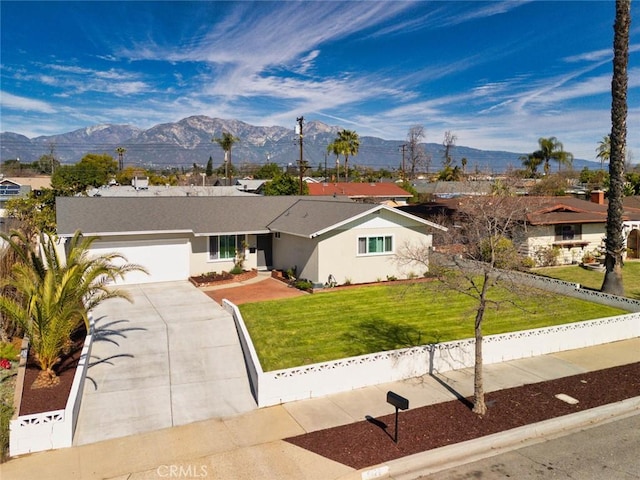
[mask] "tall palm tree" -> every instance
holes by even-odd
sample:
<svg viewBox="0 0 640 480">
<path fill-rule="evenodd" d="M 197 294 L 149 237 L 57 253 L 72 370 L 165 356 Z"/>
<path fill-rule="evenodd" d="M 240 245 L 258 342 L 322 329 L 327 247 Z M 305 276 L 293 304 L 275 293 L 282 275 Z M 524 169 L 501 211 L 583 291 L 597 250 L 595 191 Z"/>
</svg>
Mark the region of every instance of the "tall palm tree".
<svg viewBox="0 0 640 480">
<path fill-rule="evenodd" d="M 232 134 L 228 132 L 223 132 L 222 137 L 217 137 L 212 139 L 212 141 L 220 145 L 225 153 L 225 177 L 228 185 L 230 185 L 230 181 L 228 173 L 232 164 L 231 159 L 231 154 L 232 146 L 240 141 L 240 139 Z"/>
<path fill-rule="evenodd" d="M 601 170 L 603 170 L 603 166 L 604 162 L 608 162 L 610 159 L 611 146 L 610 135 L 606 135 L 599 143 L 596 150 L 597 154 L 596 157 L 600 159 L 601 163 Z"/>
<path fill-rule="evenodd" d="M 8 285 L 17 295 L 0 297 L 0 310 L 19 324 L 24 329 L 42 371 L 37 382 L 37 386 L 52 386 L 58 383 L 55 367 L 64 351 L 69 346 L 73 332 L 84 323 L 89 332 L 89 312 L 103 301 L 112 298 L 128 298 L 126 292 L 108 287 L 110 283 L 133 271 L 145 271 L 140 266 L 124 263 L 125 259 L 117 254 L 90 256 L 89 249 L 95 238 L 83 238 L 79 231 L 69 241 L 66 261 L 60 258 L 55 246 L 57 240 L 53 235 L 40 233 L 37 244 L 31 243 L 23 233 L 12 231 L 10 235 L 0 234 L 11 249 L 15 251 L 19 259 L 13 266 L 8 275 L 0 281 L 0 286 Z"/>
<path fill-rule="evenodd" d="M 628 56 L 629 52 L 630 0 L 616 0 L 616 6 L 613 49 L 614 50 L 612 84 L 611 88 L 612 94 L 609 173 L 610 177 L 610 184 L 608 196 L 608 209 L 605 245 L 606 249 L 605 260 L 605 274 L 601 290 L 605 292 L 624 296 L 622 273 L 624 244 L 623 229 L 623 214 L 624 176 L 627 128 L 626 124 L 627 112 Z"/>
<path fill-rule="evenodd" d="M 339 139 L 335 139 L 334 141 L 327 146 L 327 153 L 336 155 L 336 181 L 340 181 L 339 162 L 339 157 L 343 149 L 343 148 Z"/>
<path fill-rule="evenodd" d="M 549 164 L 550 160 L 554 160 L 558 162 L 559 171 L 562 164 L 570 165 L 573 160 L 573 155 L 569 152 L 564 151 L 563 144 L 554 137 L 546 138 L 542 137 L 538 139 L 539 149 L 533 153 L 533 156 L 544 162 L 544 170 L 545 174 L 549 174 L 550 166 Z"/>
<path fill-rule="evenodd" d="M 357 155 L 359 150 L 360 142 L 358 134 L 354 131 L 344 129 L 338 132 L 338 136 L 335 142 L 340 152 L 345 158 L 345 182 L 348 182 L 348 172 L 349 174 L 348 165 L 349 157 Z"/>
<path fill-rule="evenodd" d="M 120 173 L 124 168 L 124 153 L 126 153 L 126 148 L 120 146 L 115 149 L 115 150 L 118 155 L 118 166 Z"/>
</svg>

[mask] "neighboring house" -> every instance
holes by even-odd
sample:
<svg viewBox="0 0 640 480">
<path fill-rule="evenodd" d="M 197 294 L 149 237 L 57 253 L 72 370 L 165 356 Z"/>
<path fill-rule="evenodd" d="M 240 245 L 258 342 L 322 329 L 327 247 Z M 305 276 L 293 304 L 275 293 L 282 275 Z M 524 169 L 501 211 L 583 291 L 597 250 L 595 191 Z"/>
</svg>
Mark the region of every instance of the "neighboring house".
<svg viewBox="0 0 640 480">
<path fill-rule="evenodd" d="M 593 192 L 591 202 L 567 196 L 551 197 L 527 197 L 513 198 L 514 202 L 529 204 L 529 212 L 518 221 L 519 229 L 515 230 L 512 239 L 520 253 L 540 262 L 548 251 L 553 250 L 557 252 L 556 263 L 561 264 L 581 263 L 586 254 L 598 257 L 603 251 L 606 228 L 607 210 L 603 192 Z M 434 219 L 441 215 L 455 218 L 455 213 L 463 202 L 478 202 L 467 197 L 443 199 L 424 205 L 407 207 L 405 210 L 421 217 Z M 625 207 L 624 218 L 624 234 L 627 241 L 637 242 L 640 225 L 640 209 Z M 486 201 L 491 201 L 491 197 L 486 197 Z"/>
<path fill-rule="evenodd" d="M 0 217 L 6 218 L 6 203 L 13 199 L 27 196 L 31 190 L 31 186 L 23 186 L 13 180 L 7 179 L 2 179 L 0 182 Z"/>
<path fill-rule="evenodd" d="M 363 183 L 335 182 L 324 182 L 320 183 L 308 183 L 309 193 L 310 196 L 322 196 L 345 197 L 358 202 L 380 203 L 387 202 L 392 202 L 397 205 L 406 205 L 412 194 L 392 183 Z"/>
<path fill-rule="evenodd" d="M 51 185 L 49 176 L 24 177 L 18 177 L 8 178 L 0 174 L 0 231 L 7 233 L 12 229 L 18 226 L 12 222 L 17 222 L 17 220 L 7 219 L 6 203 L 9 201 L 16 198 L 24 198 L 29 196 L 32 191 L 37 194 L 42 188 L 50 188 Z"/>
<path fill-rule="evenodd" d="M 623 227 L 627 245 L 627 258 L 634 259 L 640 259 L 640 196 L 632 196 L 623 198 L 623 206 L 630 218 L 625 222 Z"/>
<path fill-rule="evenodd" d="M 262 194 L 264 184 L 268 181 L 263 179 L 238 179 L 234 184 L 238 190 L 251 193 L 258 194 Z"/>
<path fill-rule="evenodd" d="M 245 191 L 237 186 L 150 186 L 143 188 L 136 188 L 132 185 L 128 186 L 111 185 L 98 188 L 93 188 L 87 191 L 87 195 L 93 197 L 192 197 L 196 196 L 207 197 L 234 196 L 249 196 L 256 197 L 255 193 Z"/>
<path fill-rule="evenodd" d="M 239 248 L 246 254 L 245 268 L 295 270 L 298 278 L 305 278 L 318 285 L 324 284 L 331 274 L 339 284 L 348 282 L 359 283 L 383 280 L 390 276 L 401 278 L 424 274 L 425 266 L 401 267 L 394 261 L 396 252 L 406 243 L 431 245 L 432 237 L 430 231 L 444 227 L 387 206 L 319 198 L 279 196 L 254 197 L 111 197 L 107 198 L 59 197 L 56 202 L 58 235 L 62 238 L 69 237 L 78 229 L 86 236 L 99 237 L 92 249 L 98 253 L 115 251 L 124 255 L 129 262 L 145 266 L 150 272 L 149 276 L 134 272 L 126 278 L 126 283 L 137 283 L 180 280 L 202 273 L 228 271 L 233 268 Z"/>
<path fill-rule="evenodd" d="M 469 195 L 486 195 L 491 194 L 494 182 L 489 180 L 473 181 L 439 181 L 431 182 L 424 180 L 416 180 L 411 183 L 419 194 L 430 195 L 435 198 L 450 198 Z"/>
</svg>

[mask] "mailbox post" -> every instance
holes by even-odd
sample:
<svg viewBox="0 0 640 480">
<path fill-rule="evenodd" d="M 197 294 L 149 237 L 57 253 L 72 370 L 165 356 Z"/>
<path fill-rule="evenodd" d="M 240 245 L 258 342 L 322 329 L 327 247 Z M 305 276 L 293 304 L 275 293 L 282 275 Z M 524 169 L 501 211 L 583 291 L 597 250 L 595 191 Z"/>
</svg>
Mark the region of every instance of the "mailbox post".
<svg viewBox="0 0 640 480">
<path fill-rule="evenodd" d="M 395 430 L 394 441 L 397 445 L 398 441 L 398 420 L 399 410 L 405 410 L 409 408 L 409 400 L 392 391 L 387 391 L 387 402 L 395 407 Z"/>
</svg>

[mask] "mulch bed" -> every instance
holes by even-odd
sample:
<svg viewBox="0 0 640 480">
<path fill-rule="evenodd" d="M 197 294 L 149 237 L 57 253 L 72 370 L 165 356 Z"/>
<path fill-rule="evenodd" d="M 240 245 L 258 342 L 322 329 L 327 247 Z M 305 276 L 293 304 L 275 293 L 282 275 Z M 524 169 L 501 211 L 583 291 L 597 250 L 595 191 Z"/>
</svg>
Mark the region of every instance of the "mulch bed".
<svg viewBox="0 0 640 480">
<path fill-rule="evenodd" d="M 487 393 L 488 414 L 482 418 L 471 412 L 472 398 L 451 401 L 400 412 L 398 442 L 394 444 L 395 414 L 310 433 L 286 439 L 291 443 L 356 469 L 360 469 L 424 451 L 481 437 L 495 433 L 608 404 L 613 403 L 640 395 L 640 362 L 628 365 Z M 580 402 L 572 405 L 554 397 L 561 392 L 576 399 Z"/>
<path fill-rule="evenodd" d="M 189 277 L 190 282 L 197 287 L 215 286 L 238 282 L 242 282 L 257 277 L 257 270 L 253 269 L 237 274 L 233 274 L 229 272 L 211 272 L 196 276 Z"/>
<path fill-rule="evenodd" d="M 31 354 L 28 358 L 20 407 L 19 415 L 26 415 L 64 409 L 66 405 L 76 371 L 80 358 L 86 335 L 86 331 L 83 327 L 72 335 L 73 346 L 68 355 L 64 356 L 55 369 L 60 381 L 56 386 L 49 388 L 31 388 L 40 373 L 40 368 Z"/>
</svg>

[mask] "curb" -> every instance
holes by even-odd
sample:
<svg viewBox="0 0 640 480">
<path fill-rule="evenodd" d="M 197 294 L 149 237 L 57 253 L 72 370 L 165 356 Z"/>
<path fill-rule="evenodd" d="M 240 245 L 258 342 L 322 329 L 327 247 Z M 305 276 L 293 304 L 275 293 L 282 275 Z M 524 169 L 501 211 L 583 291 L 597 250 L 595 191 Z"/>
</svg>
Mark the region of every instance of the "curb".
<svg viewBox="0 0 640 480">
<path fill-rule="evenodd" d="M 396 480 L 408 480 L 434 473 L 517 449 L 552 438 L 570 434 L 572 430 L 585 429 L 600 423 L 605 423 L 640 413 L 640 396 L 626 400 L 559 417 L 493 434 L 484 437 L 415 454 L 356 471 L 340 477 L 340 480 L 367 480 L 379 478 L 392 478 Z"/>
</svg>

